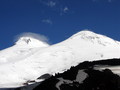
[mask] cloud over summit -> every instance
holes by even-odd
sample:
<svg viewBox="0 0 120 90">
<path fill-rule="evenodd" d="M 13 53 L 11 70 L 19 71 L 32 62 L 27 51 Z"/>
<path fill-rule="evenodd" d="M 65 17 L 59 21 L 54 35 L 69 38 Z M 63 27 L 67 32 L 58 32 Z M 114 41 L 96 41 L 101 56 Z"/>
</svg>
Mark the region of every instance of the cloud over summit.
<svg viewBox="0 0 120 90">
<path fill-rule="evenodd" d="M 18 41 L 21 37 L 30 37 L 44 42 L 49 44 L 50 43 L 48 37 L 47 37 L 44 35 L 34 33 L 30 32 L 25 32 L 23 33 L 22 33 L 18 35 L 17 34 L 14 38 L 14 42 Z"/>
</svg>

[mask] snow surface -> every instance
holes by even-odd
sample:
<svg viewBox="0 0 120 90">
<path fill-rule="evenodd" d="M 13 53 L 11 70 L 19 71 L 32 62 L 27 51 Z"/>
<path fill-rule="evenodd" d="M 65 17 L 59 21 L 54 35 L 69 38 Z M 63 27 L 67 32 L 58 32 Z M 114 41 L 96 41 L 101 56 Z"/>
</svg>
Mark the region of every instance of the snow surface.
<svg viewBox="0 0 120 90">
<path fill-rule="evenodd" d="M 102 70 L 109 69 L 114 73 L 120 76 L 120 66 L 96 66 L 94 69 L 102 71 Z"/>
<path fill-rule="evenodd" d="M 71 67 L 71 66 L 75 66 L 84 61 L 92 60 L 92 61 L 96 60 L 107 59 L 116 58 L 120 58 L 120 42 L 114 40 L 105 36 L 89 31 L 82 31 L 75 34 L 66 40 L 57 44 L 49 46 L 47 43 L 37 40 L 33 38 L 28 37 L 24 37 L 17 41 L 15 45 L 11 47 L 4 50 L 0 51 L 0 88 L 20 87 L 21 86 L 25 85 L 26 82 L 35 80 L 36 81 L 37 81 L 39 77 L 47 73 L 54 75 L 56 73 L 61 73 L 65 71 Z M 38 80 L 41 81 L 43 80 Z"/>
<path fill-rule="evenodd" d="M 62 77 L 56 79 L 60 80 L 55 84 L 57 85 L 55 85 L 58 90 L 61 90 L 60 87 L 62 84 L 72 84 L 74 82 L 78 82 L 79 84 L 83 83 L 83 82 L 88 76 L 87 72 L 86 74 L 84 70 L 79 70 L 78 72 L 75 80 L 70 80 L 62 78 Z"/>
</svg>

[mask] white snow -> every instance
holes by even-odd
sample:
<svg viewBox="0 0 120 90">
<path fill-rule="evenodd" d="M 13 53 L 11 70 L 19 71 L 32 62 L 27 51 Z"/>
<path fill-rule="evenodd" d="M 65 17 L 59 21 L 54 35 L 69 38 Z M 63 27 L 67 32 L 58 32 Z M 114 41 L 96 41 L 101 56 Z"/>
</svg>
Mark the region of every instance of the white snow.
<svg viewBox="0 0 120 90">
<path fill-rule="evenodd" d="M 28 37 L 21 37 L 15 44 L 15 45 L 9 48 L 5 49 L 1 51 L 0 52 L 0 64 L 1 64 L 9 62 L 10 63 L 18 61 L 30 56 L 34 53 L 41 49 L 43 49 L 49 46 L 47 43 L 34 39 L 36 38 Z"/>
<path fill-rule="evenodd" d="M 119 42 L 102 35 L 96 34 L 94 32 L 88 31 L 81 31 L 64 41 L 60 43 L 53 45 L 50 46 L 44 42 L 36 40 L 37 39 L 26 37 L 22 38 L 13 46 L 7 49 L 0 51 L 0 88 L 13 87 L 17 87 L 21 86 L 28 81 L 33 80 L 37 80 L 38 77 L 47 73 L 54 75 L 56 73 L 61 73 L 68 69 L 72 66 L 75 66 L 84 61 L 93 60 L 107 59 L 116 58 L 120 58 L 120 44 Z"/>
<path fill-rule="evenodd" d="M 80 83 L 80 84 L 83 83 L 83 82 L 88 76 L 87 72 L 86 74 L 84 70 L 79 70 L 77 76 L 76 77 L 76 81 Z"/>
<path fill-rule="evenodd" d="M 120 77 L 120 66 L 96 66 L 94 69 L 102 71 L 102 70 L 109 69 L 115 74 L 119 75 Z"/>
<path fill-rule="evenodd" d="M 63 84 L 69 84 L 73 83 L 73 81 L 61 78 L 56 78 L 60 81 L 55 84 L 57 85 L 55 85 L 58 90 L 60 90 L 60 86 Z"/>
<path fill-rule="evenodd" d="M 33 47 L 45 47 L 49 46 L 47 43 L 36 39 L 33 37 L 26 36 L 28 37 L 23 36 L 25 37 L 18 38 L 20 39 L 16 42 L 16 46 L 17 45 L 21 46 L 19 45 L 23 46 L 26 45 L 30 47 L 30 46 Z"/>
<path fill-rule="evenodd" d="M 78 70 L 78 72 L 76 76 L 75 80 L 68 80 L 61 77 L 56 79 L 60 80 L 55 84 L 57 85 L 55 85 L 58 90 L 60 90 L 60 86 L 63 84 L 71 84 L 75 82 L 78 82 L 79 84 L 83 83 L 83 82 L 88 76 L 87 72 L 86 74 L 84 70 Z"/>
</svg>

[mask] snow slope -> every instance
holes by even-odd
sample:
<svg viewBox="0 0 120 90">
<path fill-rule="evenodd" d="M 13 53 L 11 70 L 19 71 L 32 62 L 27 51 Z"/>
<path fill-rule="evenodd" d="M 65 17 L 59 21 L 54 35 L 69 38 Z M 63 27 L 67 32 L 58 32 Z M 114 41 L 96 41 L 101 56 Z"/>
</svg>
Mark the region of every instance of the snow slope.
<svg viewBox="0 0 120 90">
<path fill-rule="evenodd" d="M 38 51 L 40 49 L 42 49 L 49 46 L 47 43 L 34 39 L 36 38 L 28 37 L 21 37 L 15 44 L 15 45 L 9 48 L 5 49 L 1 51 L 0 52 L 0 64 L 4 64 L 8 62 L 11 63 L 17 61 L 18 61 L 27 57 Z"/>
<path fill-rule="evenodd" d="M 7 49 L 0 51 L 0 88 L 12 87 L 16 87 L 23 86 L 25 82 L 36 80 L 34 81 L 38 81 L 38 80 L 37 78 L 47 73 L 50 74 L 54 75 L 56 73 L 61 73 L 68 69 L 72 66 L 75 66 L 84 61 L 91 60 L 111 59 L 112 58 L 120 58 L 120 42 L 114 40 L 105 36 L 89 31 L 85 30 L 87 31 L 82 31 L 75 34 L 66 40 L 60 43 L 53 45 L 49 46 L 49 45 L 41 41 L 39 41 L 33 38 L 29 39 L 31 37 L 24 37 L 19 40 L 15 45 Z M 43 81 L 41 80 L 39 80 L 39 81 Z M 33 41 L 32 43 L 30 42 Z"/>
</svg>

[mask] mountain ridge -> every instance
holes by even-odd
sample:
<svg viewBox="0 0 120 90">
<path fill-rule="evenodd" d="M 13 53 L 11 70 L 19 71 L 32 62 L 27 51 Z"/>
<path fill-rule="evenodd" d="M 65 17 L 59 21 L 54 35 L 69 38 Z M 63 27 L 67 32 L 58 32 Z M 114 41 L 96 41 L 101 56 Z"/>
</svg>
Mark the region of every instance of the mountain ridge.
<svg viewBox="0 0 120 90">
<path fill-rule="evenodd" d="M 98 42 L 100 44 L 102 44 L 106 46 L 107 45 L 111 45 L 109 44 L 115 43 L 119 45 L 120 45 L 120 42 L 116 40 L 110 38 L 104 35 L 94 33 L 93 31 L 86 30 L 82 30 L 84 31 L 81 31 L 75 34 L 70 37 L 71 39 L 78 38 L 76 37 L 86 40 L 90 41 L 89 40 L 93 43 Z"/>
<path fill-rule="evenodd" d="M 115 58 L 120 58 L 120 45 L 113 40 L 108 38 L 101 35 L 100 37 L 105 38 L 100 41 L 102 42 L 106 41 L 106 39 L 113 43 L 104 45 L 97 42 L 99 41 L 96 41 L 96 38 L 92 38 L 88 36 L 97 36 L 97 39 L 99 35 L 92 32 L 87 31 L 87 33 L 84 31 L 82 31 L 64 41 L 54 45 L 51 45 L 47 47 L 31 47 L 31 45 L 28 49 L 28 44 L 26 45 L 15 45 L 11 48 L 4 52 L 4 50 L 0 52 L 0 63 L 1 61 L 0 70 L 0 87 L 4 88 L 5 87 L 17 87 L 24 86 L 24 82 L 25 83 L 29 81 L 43 81 L 43 79 L 38 80 L 38 77 L 42 76 L 46 74 L 54 75 L 57 73 L 62 73 L 74 66 L 78 65 L 78 64 L 88 60 L 93 61 Z M 26 40 L 25 38 L 25 42 L 31 43 L 31 39 L 30 41 L 28 37 Z M 3 65 L 1 57 L 7 63 Z M 83 36 L 84 36 L 84 33 L 86 36 L 83 38 L 80 37 Z M 6 54 L 9 50 L 10 53 L 8 54 Z M 88 40 L 95 40 L 93 44 L 93 41 Z M 13 81 L 13 79 L 16 79 L 16 81 Z M 87 41 L 86 39 L 83 39 L 87 37 Z M 82 35 L 78 35 L 81 33 Z M 10 54 L 9 58 L 8 56 Z M 30 73 L 33 72 L 35 73 Z M 14 47 L 14 51 L 13 49 Z"/>
<path fill-rule="evenodd" d="M 37 39 L 33 37 L 27 36 L 23 36 L 25 37 L 20 37 L 18 41 L 15 42 L 15 45 L 27 45 L 35 47 L 48 47 L 49 45 L 49 44 L 41 40 Z"/>
</svg>

